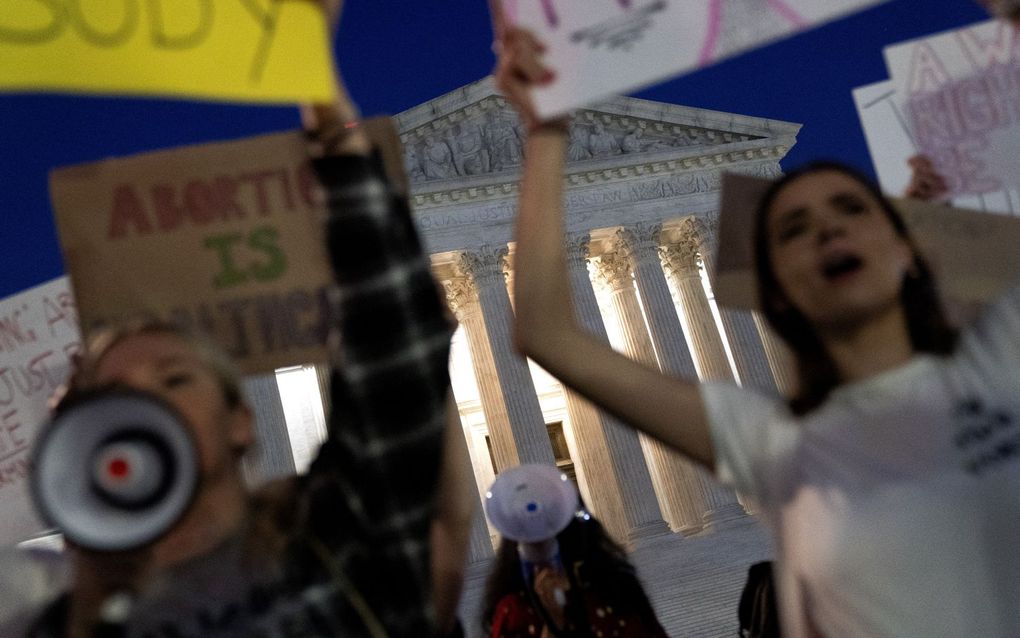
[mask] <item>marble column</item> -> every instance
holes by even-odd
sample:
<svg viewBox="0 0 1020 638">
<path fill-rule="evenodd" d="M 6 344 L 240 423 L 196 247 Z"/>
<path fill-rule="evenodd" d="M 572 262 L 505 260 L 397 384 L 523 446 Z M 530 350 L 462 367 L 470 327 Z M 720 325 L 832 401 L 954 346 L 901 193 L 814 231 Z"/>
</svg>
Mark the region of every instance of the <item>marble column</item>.
<svg viewBox="0 0 1020 638">
<path fill-rule="evenodd" d="M 767 358 L 779 390 L 785 396 L 792 396 L 797 384 L 795 363 L 792 353 L 783 340 L 776 334 L 762 314 L 755 311 L 752 315 L 761 336 Z"/>
<path fill-rule="evenodd" d="M 242 472 L 248 485 L 254 488 L 272 480 L 293 475 L 296 470 L 286 420 L 275 374 L 271 373 L 247 378 L 243 382 L 243 389 L 253 413 L 255 433 L 255 443 L 242 460 Z"/>
<path fill-rule="evenodd" d="M 777 393 L 777 383 L 770 367 L 768 358 L 757 326 L 750 312 L 719 306 L 719 313 L 722 325 L 730 345 L 730 352 L 741 385 L 755 388 L 770 393 Z M 689 246 L 695 246 L 703 267 L 709 278 L 709 287 L 713 286 L 715 273 L 714 261 L 717 231 L 717 217 L 697 217 L 691 216 L 682 222 L 680 228 L 684 243 Z"/>
<path fill-rule="evenodd" d="M 661 224 L 641 224 L 618 231 L 616 237 L 617 260 L 622 262 L 615 272 L 618 303 L 629 307 L 621 310 L 630 319 L 620 319 L 624 332 L 636 333 L 639 325 L 643 336 L 633 335 L 626 338 L 630 349 L 637 359 L 656 366 L 664 373 L 696 382 L 698 378 L 690 352 L 658 255 L 661 231 Z M 657 441 L 646 437 L 642 441 L 663 512 L 672 529 L 690 534 L 701 530 L 710 502 L 709 493 L 715 487 L 695 463 Z M 677 427 L 683 427 L 683 415 L 677 415 Z M 628 269 L 628 277 L 623 276 L 624 264 Z M 644 315 L 640 315 L 639 303 L 643 305 Z M 629 280 L 629 273 L 633 273 L 633 284 Z M 603 269 L 603 275 L 611 274 Z"/>
<path fill-rule="evenodd" d="M 684 315 L 684 327 L 694 354 L 699 376 L 702 381 L 733 380 L 733 375 L 701 278 L 697 244 L 689 241 L 660 248 L 660 257 L 668 279 L 673 285 Z M 710 529 L 744 516 L 746 512 L 738 501 L 734 491 L 716 484 L 706 482 L 706 497 L 708 509 L 704 516 L 705 526 Z"/>
<path fill-rule="evenodd" d="M 512 312 L 502 270 L 502 260 L 506 253 L 506 247 L 487 247 L 461 254 L 457 266 L 459 276 L 446 283 L 448 297 L 467 333 L 473 365 L 498 471 L 524 463 L 555 463 L 537 395 L 527 362 L 514 351 L 511 330 Z"/>
<path fill-rule="evenodd" d="M 698 244 L 685 236 L 680 242 L 659 248 L 661 261 L 677 295 L 683 313 L 685 331 L 689 338 L 698 374 L 702 380 L 733 380 L 733 372 L 707 296 L 701 279 Z"/>
<path fill-rule="evenodd" d="M 578 455 L 576 466 L 586 500 L 615 536 L 636 546 L 647 540 L 667 532 L 636 431 L 594 407 L 575 393 L 566 391 L 567 407 Z M 608 337 L 588 271 L 587 255 L 590 238 L 586 233 L 567 237 L 567 260 L 577 318 L 581 326 L 608 345 Z"/>
<path fill-rule="evenodd" d="M 468 563 L 477 563 L 491 559 L 494 555 L 492 543 L 484 512 L 484 502 L 483 491 L 476 486 L 472 487 L 472 492 L 477 498 L 476 506 L 471 518 L 468 542 L 468 552 L 467 559 Z M 460 413 L 456 408 L 458 402 L 453 398 L 451 408 L 454 413 L 449 416 L 447 427 L 457 429 L 459 435 L 463 437 L 466 450 L 472 466 L 472 472 L 481 463 L 489 463 L 488 455 L 483 459 L 476 458 L 471 434 L 468 427 L 463 424 Z"/>
</svg>

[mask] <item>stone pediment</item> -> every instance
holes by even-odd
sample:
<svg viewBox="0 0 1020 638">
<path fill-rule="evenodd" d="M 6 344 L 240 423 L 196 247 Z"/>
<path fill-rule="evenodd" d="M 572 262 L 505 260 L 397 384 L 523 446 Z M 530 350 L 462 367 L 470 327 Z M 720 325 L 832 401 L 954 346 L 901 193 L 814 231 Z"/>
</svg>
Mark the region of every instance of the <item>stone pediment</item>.
<svg viewBox="0 0 1020 638">
<path fill-rule="evenodd" d="M 575 112 L 571 128 L 568 174 L 588 182 L 633 174 L 696 169 L 731 161 L 781 157 L 792 145 L 800 126 L 790 123 L 674 105 L 626 97 L 616 97 Z M 486 78 L 399 114 L 396 119 L 405 151 L 406 167 L 418 205 L 425 204 L 429 194 L 464 190 L 488 197 L 510 195 L 521 165 L 524 131 L 512 108 L 495 88 L 491 78 Z"/>
</svg>

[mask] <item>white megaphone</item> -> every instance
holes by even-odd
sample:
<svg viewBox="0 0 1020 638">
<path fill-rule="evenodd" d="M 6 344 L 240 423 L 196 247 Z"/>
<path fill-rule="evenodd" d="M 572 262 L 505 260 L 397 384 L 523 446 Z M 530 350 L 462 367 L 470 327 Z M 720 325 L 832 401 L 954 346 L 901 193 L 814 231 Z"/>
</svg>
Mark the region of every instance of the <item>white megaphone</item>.
<svg viewBox="0 0 1020 638">
<path fill-rule="evenodd" d="M 526 464 L 503 471 L 496 479 L 486 495 L 486 512 L 491 522 L 504 537 L 517 543 L 522 559 L 531 563 L 553 562 L 557 559 L 558 551 L 556 536 L 565 529 L 578 510 L 579 496 L 575 486 L 567 476 L 553 466 L 540 464 Z"/>
<path fill-rule="evenodd" d="M 71 542 L 81 547 L 99 551 L 125 551 L 148 545 L 169 530 L 190 507 L 199 476 L 197 453 L 187 426 L 174 409 L 158 398 L 141 392 L 117 390 L 98 392 L 75 400 L 42 429 L 34 447 L 30 483 L 37 510 L 45 521 L 58 529 Z"/>
</svg>

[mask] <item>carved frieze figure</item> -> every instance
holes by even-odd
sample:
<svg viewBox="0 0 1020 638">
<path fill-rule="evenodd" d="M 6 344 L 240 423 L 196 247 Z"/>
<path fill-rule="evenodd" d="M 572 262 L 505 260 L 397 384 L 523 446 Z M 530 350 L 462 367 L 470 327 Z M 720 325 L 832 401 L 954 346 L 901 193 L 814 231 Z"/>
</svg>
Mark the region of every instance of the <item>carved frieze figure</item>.
<svg viewBox="0 0 1020 638">
<path fill-rule="evenodd" d="M 420 181 L 425 177 L 421 162 L 416 149 L 413 144 L 408 143 L 403 146 L 404 152 L 404 164 L 406 173 L 411 181 Z"/>
<path fill-rule="evenodd" d="M 453 154 L 448 144 L 437 134 L 433 133 L 427 137 L 424 151 L 423 172 L 428 179 L 447 179 L 458 176 L 458 171 L 454 161 Z"/>
<path fill-rule="evenodd" d="M 573 121 L 570 126 L 569 135 L 569 144 L 567 153 L 569 161 L 581 161 L 591 159 L 592 155 L 588 147 L 587 134 Z"/>
<path fill-rule="evenodd" d="M 490 172 L 491 166 L 489 150 L 485 146 L 481 130 L 477 125 L 471 124 L 457 125 L 455 133 L 454 146 L 456 163 L 461 175 L 478 175 Z"/>
<path fill-rule="evenodd" d="M 635 127 L 626 134 L 621 141 L 621 151 L 626 154 L 633 153 L 638 153 L 644 150 L 645 146 L 645 142 L 643 139 L 643 130 L 639 127 Z"/>
<path fill-rule="evenodd" d="M 592 127 L 592 130 L 588 137 L 588 147 L 590 152 L 593 157 L 603 157 L 613 155 L 617 155 L 622 152 L 619 143 L 613 134 L 605 130 L 604 126 L 599 122 L 595 122 Z"/>
<path fill-rule="evenodd" d="M 491 163 L 494 170 L 499 170 L 519 166 L 522 160 L 522 143 L 519 135 L 511 122 L 504 117 L 497 117 L 492 120 L 489 128 Z"/>
</svg>

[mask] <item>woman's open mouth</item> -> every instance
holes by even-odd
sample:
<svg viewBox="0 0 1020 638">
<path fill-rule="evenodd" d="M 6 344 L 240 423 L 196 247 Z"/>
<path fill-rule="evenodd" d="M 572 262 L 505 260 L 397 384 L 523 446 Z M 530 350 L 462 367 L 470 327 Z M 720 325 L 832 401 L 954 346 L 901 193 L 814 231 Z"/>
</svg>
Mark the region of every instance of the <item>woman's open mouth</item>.
<svg viewBox="0 0 1020 638">
<path fill-rule="evenodd" d="M 863 261 L 859 256 L 848 254 L 843 254 L 826 259 L 823 264 L 822 269 L 823 274 L 826 280 L 832 283 L 837 283 L 846 279 L 858 272 L 863 266 Z"/>
</svg>

